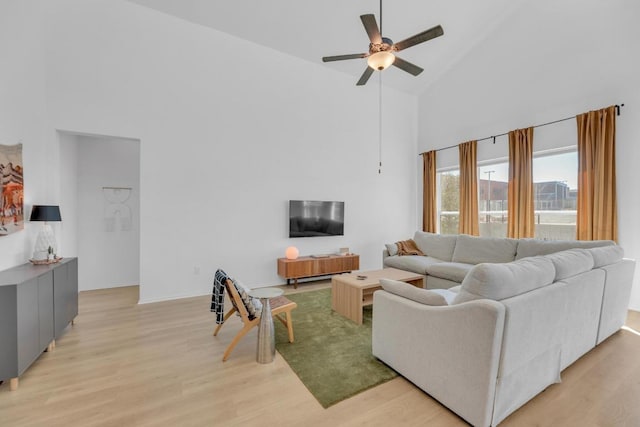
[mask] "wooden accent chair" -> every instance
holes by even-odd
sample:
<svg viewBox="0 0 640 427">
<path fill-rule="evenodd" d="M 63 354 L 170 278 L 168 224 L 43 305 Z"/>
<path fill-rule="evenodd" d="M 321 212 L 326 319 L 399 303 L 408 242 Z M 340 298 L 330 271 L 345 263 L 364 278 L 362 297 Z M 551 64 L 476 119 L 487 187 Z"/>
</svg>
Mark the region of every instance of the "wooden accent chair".
<svg viewBox="0 0 640 427">
<path fill-rule="evenodd" d="M 216 336 L 221 328 L 226 322 L 230 316 L 237 312 L 239 313 L 244 326 L 237 334 L 224 352 L 223 358 L 223 362 L 228 359 L 233 349 L 244 336 L 255 326 L 259 325 L 260 317 L 256 317 L 251 319 L 242 299 L 231 279 L 227 278 L 225 282 L 225 286 L 228 296 L 232 303 L 232 307 L 224 316 L 223 323 L 218 324 L 212 335 Z M 297 307 L 297 304 L 283 296 L 270 299 L 270 303 L 272 316 L 281 321 L 288 331 L 289 342 L 294 343 L 294 337 L 291 311 Z M 281 317 L 284 312 L 286 318 Z"/>
</svg>

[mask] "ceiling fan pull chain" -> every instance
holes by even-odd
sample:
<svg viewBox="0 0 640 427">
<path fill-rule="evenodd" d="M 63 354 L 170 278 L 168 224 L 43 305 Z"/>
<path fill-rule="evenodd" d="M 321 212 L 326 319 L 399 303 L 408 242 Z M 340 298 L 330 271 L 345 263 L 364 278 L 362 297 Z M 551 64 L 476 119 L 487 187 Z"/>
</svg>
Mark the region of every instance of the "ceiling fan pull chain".
<svg viewBox="0 0 640 427">
<path fill-rule="evenodd" d="M 379 73 L 379 174 L 381 174 L 382 162 L 381 160 L 382 156 L 382 73 Z"/>
</svg>

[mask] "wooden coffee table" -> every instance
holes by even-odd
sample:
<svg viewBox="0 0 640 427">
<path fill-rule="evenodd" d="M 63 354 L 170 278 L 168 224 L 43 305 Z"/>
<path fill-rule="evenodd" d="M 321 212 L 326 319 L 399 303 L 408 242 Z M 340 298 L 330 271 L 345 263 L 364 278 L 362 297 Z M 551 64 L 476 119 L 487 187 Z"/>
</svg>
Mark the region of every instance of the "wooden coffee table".
<svg viewBox="0 0 640 427">
<path fill-rule="evenodd" d="M 373 293 L 377 290 L 382 289 L 379 280 L 383 278 L 401 281 L 405 282 L 420 288 L 424 288 L 424 276 L 415 273 L 392 268 L 386 268 L 381 270 L 365 271 L 332 276 L 332 306 L 333 310 L 350 319 L 360 326 L 362 323 L 362 307 L 373 304 Z M 358 275 L 367 277 L 363 280 L 357 279 Z"/>
</svg>

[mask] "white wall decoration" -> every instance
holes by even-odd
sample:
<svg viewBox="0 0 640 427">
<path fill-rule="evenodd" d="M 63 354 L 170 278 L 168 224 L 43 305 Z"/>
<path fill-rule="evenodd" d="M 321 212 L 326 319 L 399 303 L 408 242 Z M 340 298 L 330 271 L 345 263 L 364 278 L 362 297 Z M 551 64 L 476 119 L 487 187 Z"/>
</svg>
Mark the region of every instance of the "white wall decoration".
<svg viewBox="0 0 640 427">
<path fill-rule="evenodd" d="M 131 195 L 132 187 L 103 187 L 104 209 L 104 223 L 105 231 L 109 232 L 122 231 L 129 232 L 132 228 L 132 212 L 131 208 L 127 203 Z"/>
</svg>

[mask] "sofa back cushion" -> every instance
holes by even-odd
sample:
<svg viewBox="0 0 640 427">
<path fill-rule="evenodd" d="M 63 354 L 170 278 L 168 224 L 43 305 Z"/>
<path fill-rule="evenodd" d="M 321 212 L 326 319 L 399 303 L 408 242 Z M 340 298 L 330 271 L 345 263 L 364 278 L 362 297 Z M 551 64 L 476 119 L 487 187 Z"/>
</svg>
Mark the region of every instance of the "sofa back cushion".
<svg viewBox="0 0 640 427">
<path fill-rule="evenodd" d="M 416 287 L 410 284 L 404 282 L 388 279 L 380 279 L 380 284 L 385 291 L 392 293 L 425 305 L 437 306 L 450 305 L 448 304 L 454 300 L 455 294 L 447 290 L 428 290 Z"/>
<path fill-rule="evenodd" d="M 430 276 L 448 280 L 460 283 L 464 280 L 469 271 L 474 265 L 465 263 L 445 262 L 434 264 L 426 266 L 426 274 Z"/>
<path fill-rule="evenodd" d="M 383 266 L 399 269 L 401 270 L 414 272 L 425 276 L 427 267 L 436 263 L 441 263 L 442 261 L 432 257 L 411 255 L 401 256 L 390 256 L 383 259 Z"/>
<path fill-rule="evenodd" d="M 592 255 L 586 249 L 569 249 L 544 256 L 554 264 L 555 272 L 555 281 L 562 280 L 590 270 L 594 267 L 594 261 Z"/>
<path fill-rule="evenodd" d="M 606 246 L 588 249 L 586 250 L 592 255 L 594 262 L 594 268 L 599 268 L 608 265 L 616 263 L 622 260 L 624 255 L 624 252 L 621 246 L 615 245 Z"/>
<path fill-rule="evenodd" d="M 420 250 L 426 255 L 445 261 L 451 261 L 453 252 L 456 245 L 457 235 L 444 235 L 431 233 L 420 231 L 416 231 L 413 239 Z"/>
<path fill-rule="evenodd" d="M 517 239 L 481 237 L 476 237 L 462 234 L 458 236 L 454 252 L 453 250 L 452 261 L 460 263 L 474 264 L 487 263 L 504 263 L 514 261 L 518 243 Z"/>
<path fill-rule="evenodd" d="M 517 249 L 516 259 L 520 259 L 533 256 L 545 255 L 569 249 L 580 248 L 591 248 L 615 245 L 615 242 L 608 240 L 582 241 L 574 240 L 563 240 L 551 241 L 528 238 L 523 239 L 519 239 Z"/>
<path fill-rule="evenodd" d="M 507 263 L 482 263 L 475 266 L 471 269 L 463 281 L 460 291 L 452 303 L 456 304 L 474 299 L 484 299 L 501 300 L 525 293 L 552 283 L 555 277 L 555 268 L 552 261 L 544 257 L 531 257 L 526 259 Z"/>
</svg>

